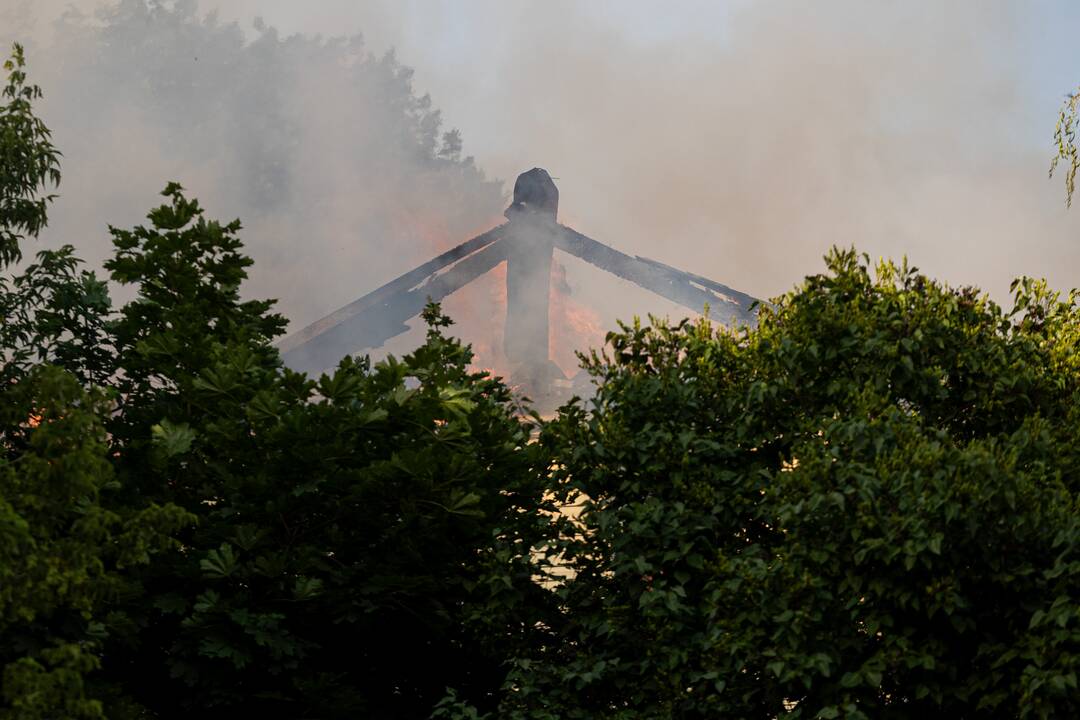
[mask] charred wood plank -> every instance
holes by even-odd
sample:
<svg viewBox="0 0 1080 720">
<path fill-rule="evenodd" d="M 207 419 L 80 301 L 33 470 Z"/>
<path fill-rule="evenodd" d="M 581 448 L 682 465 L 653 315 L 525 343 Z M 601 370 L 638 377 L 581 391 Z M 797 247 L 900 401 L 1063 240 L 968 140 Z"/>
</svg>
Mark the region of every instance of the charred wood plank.
<svg viewBox="0 0 1080 720">
<path fill-rule="evenodd" d="M 661 263 L 636 256 L 631 256 L 590 238 L 568 227 L 560 225 L 555 244 L 557 248 L 595 266 L 696 312 L 702 312 L 707 304 L 711 312 L 730 322 L 753 322 L 754 313 L 751 307 L 756 300 L 750 296 L 708 279 L 670 267 Z"/>
<path fill-rule="evenodd" d="M 491 244 L 499 239 L 508 224 L 504 224 L 462 243 L 313 323 L 285 338 L 277 346 L 282 353 L 287 353 L 304 344 L 355 316 L 387 302 L 394 296 L 416 286 L 449 265 Z"/>
<path fill-rule="evenodd" d="M 747 294 L 707 278 L 685 271 L 673 267 L 647 257 L 636 256 L 636 258 L 644 262 L 658 267 L 687 281 L 726 297 L 736 304 L 748 309 L 758 300 Z"/>
<path fill-rule="evenodd" d="M 431 271 L 419 277 L 429 279 L 418 286 L 413 280 L 420 270 L 433 265 L 454 251 L 450 251 L 424 266 L 402 276 L 315 324 L 320 326 L 305 339 L 293 343 L 281 353 L 284 363 L 292 369 L 305 372 L 320 372 L 335 365 L 343 356 L 367 349 L 378 347 L 391 338 L 407 331 L 406 321 L 420 313 L 428 300 L 438 302 L 508 259 L 508 247 L 497 237 L 480 250 L 467 255 L 445 272 L 431 277 Z M 337 320 L 339 314 L 348 308 L 355 310 Z M 441 263 L 444 268 L 452 260 Z M 480 236 L 473 241 L 486 237 Z"/>
</svg>

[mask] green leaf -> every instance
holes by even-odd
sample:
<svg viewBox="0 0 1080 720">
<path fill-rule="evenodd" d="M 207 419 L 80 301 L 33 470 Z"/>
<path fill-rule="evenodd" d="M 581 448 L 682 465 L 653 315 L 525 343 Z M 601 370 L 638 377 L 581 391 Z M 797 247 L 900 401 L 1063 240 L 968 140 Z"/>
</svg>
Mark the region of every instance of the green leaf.
<svg viewBox="0 0 1080 720">
<path fill-rule="evenodd" d="M 301 601 L 313 598 L 321 594 L 323 586 L 323 581 L 317 578 L 298 577 L 295 582 L 293 592 L 294 599 Z"/>
<path fill-rule="evenodd" d="M 196 434 L 187 423 L 174 424 L 166 418 L 151 427 L 152 439 L 153 444 L 161 450 L 166 457 L 170 458 L 187 453 L 196 437 Z"/>
<path fill-rule="evenodd" d="M 237 568 L 237 559 L 229 543 L 224 543 L 217 549 L 211 550 L 207 553 L 207 557 L 201 560 L 199 564 L 205 575 L 212 578 L 224 578 L 230 576 Z"/>
<path fill-rule="evenodd" d="M 475 507 L 482 499 L 480 495 L 474 492 L 462 493 L 456 491 L 451 497 L 450 503 L 447 508 L 450 513 L 467 516 L 478 517 L 483 517 L 485 513 L 480 509 Z"/>
</svg>

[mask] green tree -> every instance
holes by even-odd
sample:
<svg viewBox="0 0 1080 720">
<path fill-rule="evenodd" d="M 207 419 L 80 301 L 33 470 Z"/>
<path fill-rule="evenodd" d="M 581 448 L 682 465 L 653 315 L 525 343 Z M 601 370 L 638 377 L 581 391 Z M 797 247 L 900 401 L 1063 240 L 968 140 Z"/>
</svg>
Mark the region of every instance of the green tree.
<svg viewBox="0 0 1080 720">
<path fill-rule="evenodd" d="M 543 555 L 553 509 L 544 497 L 548 465 L 531 437 L 536 425 L 500 381 L 468 371 L 471 351 L 442 333 L 449 320 L 434 306 L 427 308 L 428 340 L 411 355 L 377 364 L 346 358 L 334 373 L 314 380 L 284 369 L 271 342 L 285 326 L 268 301 L 244 300 L 240 291 L 251 261 L 243 252 L 239 223 L 217 224 L 174 182 L 144 227 L 112 229 L 116 253 L 106 265 L 113 281 L 133 286 L 136 298 L 113 313 L 105 284 L 83 269 L 71 247 L 38 253 L 37 262 L 0 284 L 2 378 L 0 428 L 0 717 L 224 717 L 247 711 L 273 717 L 425 717 L 450 687 L 471 704 L 490 708 L 506 675 L 505 658 L 521 654 L 557 623 L 552 594 L 536 581 L 546 573 Z M 50 155 L 46 130 L 19 99 L 34 135 L 6 133 L 3 156 Z M 21 208 L 37 211 L 32 232 L 45 226 L 47 201 L 11 205 L 0 226 L 20 229 Z M 3 188 L 15 200 L 34 196 L 36 185 Z M 21 51 L 16 51 L 11 83 L 23 83 Z M 15 232 L 8 255 L 19 257 Z"/>
<path fill-rule="evenodd" d="M 104 381 L 109 369 L 103 326 L 109 310 L 107 288 L 93 273 L 82 269 L 72 247 L 67 245 L 58 250 L 38 252 L 36 261 L 15 277 L 0 276 L 0 384 L 13 382 L 37 363 L 48 362 L 65 367 L 84 383 Z M 48 207 L 56 197 L 46 193 L 50 185 L 55 188 L 61 180 L 58 150 L 51 144 L 49 128 L 34 113 L 33 102 L 42 96 L 41 88 L 27 83 L 24 49 L 15 43 L 11 58 L 3 64 L 8 77 L 0 97 L 4 101 L 0 108 L 0 273 L 22 259 L 22 241 L 36 238 L 48 223 Z"/>
<path fill-rule="evenodd" d="M 269 341 L 283 326 L 265 302 L 241 302 L 238 291 L 248 260 L 240 254 L 237 225 L 205 222 L 198 206 L 172 185 L 165 192 L 171 201 L 150 214 L 151 226 L 114 232 L 117 254 L 108 264 L 114 280 L 137 285 L 138 295 L 112 327 L 122 401 L 110 424 L 118 476 L 126 491 L 159 503 L 176 503 L 200 519 L 182 539 L 185 549 L 136 573 L 147 594 L 125 609 L 126 633 L 117 627 L 103 674 L 159 716 L 231 716 L 240 710 L 278 717 L 426 717 L 450 685 L 483 707 L 506 678 L 502 659 L 536 643 L 540 628 L 553 624 L 552 601 L 534 578 L 545 571 L 537 551 L 551 530 L 543 496 L 547 483 L 539 448 L 529 442 L 532 422 L 521 416 L 505 384 L 468 370 L 472 353 L 440 330 L 450 322 L 433 305 L 423 314 L 430 327 L 426 343 L 409 356 L 376 364 L 346 359 L 334 373 L 313 380 L 284 368 Z"/>
<path fill-rule="evenodd" d="M 569 576 L 558 587 L 566 617 L 555 642 L 516 662 L 498 717 L 559 718 L 757 718 L 1074 717 L 1078 710 L 1077 667 L 1080 662 L 1080 532 L 1076 478 L 1080 318 L 1076 295 L 1063 300 L 1029 279 L 1016 284 L 1016 309 L 1007 314 L 975 290 L 946 288 L 909 268 L 882 263 L 874 276 L 853 252 L 833 252 L 828 270 L 762 310 L 756 328 L 714 331 L 707 323 L 627 327 L 610 337 L 611 353 L 592 357 L 587 367 L 602 383 L 591 411 L 574 404 L 544 431 L 544 443 L 557 459 L 561 501 L 580 505 L 580 514 L 562 542 Z"/>
<path fill-rule="evenodd" d="M 39 261 L 13 280 L 0 276 L 0 495 L 0 717 L 27 720 L 56 717 L 103 718 L 103 705 L 88 676 L 99 667 L 111 599 L 133 589 L 126 571 L 173 547 L 170 534 L 192 519 L 176 507 L 141 503 L 131 506 L 118 502 L 118 489 L 108 457 L 104 420 L 112 410 L 112 393 L 91 383 L 103 360 L 93 337 L 101 327 L 100 311 L 107 306 L 103 286 L 90 275 L 78 273 L 70 248 L 39 253 Z M 22 48 L 15 46 L 12 60 L 4 64 L 9 76 L 0 113 L 0 271 L 21 257 L 20 241 L 37 235 L 47 222 L 48 197 L 38 195 L 46 184 L 59 182 L 58 154 L 48 141 L 48 130 L 32 113 L 31 101 L 41 95 L 37 86 L 26 86 Z M 57 365 L 69 365 L 78 371 L 71 374 Z"/>
<path fill-rule="evenodd" d="M 0 438 L 5 455 L 0 460 L 0 614 L 1 718 L 102 717 L 102 703 L 88 691 L 85 674 L 100 667 L 100 651 L 114 607 L 111 598 L 134 591 L 128 570 L 149 562 L 152 555 L 172 548 L 171 534 L 191 518 L 174 506 L 145 505 L 135 510 L 116 502 L 117 486 L 108 460 L 103 420 L 110 406 L 103 391 L 85 391 L 69 373 L 43 364 L 3 389 L 0 399 Z"/>
<path fill-rule="evenodd" d="M 28 237 L 36 237 L 47 222 L 47 207 L 54 196 L 41 194 L 51 185 L 56 187 L 60 183 L 59 153 L 51 143 L 49 130 L 33 111 L 33 101 L 41 97 L 40 87 L 26 84 L 24 49 L 16 43 L 11 58 L 2 65 L 8 79 L 0 93 L 4 104 L 0 106 L 0 219 L 0 269 L 21 259 L 20 241 Z"/>
</svg>

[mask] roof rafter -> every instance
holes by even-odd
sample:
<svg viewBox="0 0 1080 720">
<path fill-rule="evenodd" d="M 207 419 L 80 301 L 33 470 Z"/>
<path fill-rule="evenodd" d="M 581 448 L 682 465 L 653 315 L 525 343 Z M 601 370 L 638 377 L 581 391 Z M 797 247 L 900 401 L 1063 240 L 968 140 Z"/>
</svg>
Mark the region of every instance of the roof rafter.
<svg viewBox="0 0 1080 720">
<path fill-rule="evenodd" d="M 428 301 L 439 301 L 486 273 L 508 258 L 513 246 L 504 240 L 512 223 L 506 223 L 456 246 L 284 339 L 278 345 L 288 366 L 301 371 L 318 372 L 333 366 L 345 355 L 376 347 L 407 330 L 406 321 L 419 314 Z M 592 265 L 696 312 L 702 312 L 707 305 L 712 313 L 728 322 L 753 322 L 755 298 L 706 278 L 642 257 L 629 255 L 590 238 L 566 226 L 554 224 L 555 247 Z"/>
</svg>

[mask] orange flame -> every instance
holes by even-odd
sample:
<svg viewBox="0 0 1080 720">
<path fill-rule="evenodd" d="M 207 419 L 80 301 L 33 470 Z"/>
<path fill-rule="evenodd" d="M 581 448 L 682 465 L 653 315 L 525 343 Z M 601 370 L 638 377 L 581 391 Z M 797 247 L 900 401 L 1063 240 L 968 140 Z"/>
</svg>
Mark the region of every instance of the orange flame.
<svg viewBox="0 0 1080 720">
<path fill-rule="evenodd" d="M 442 309 L 454 322 L 449 333 L 472 345 L 474 356 L 470 369 L 477 372 L 487 371 L 494 375 L 508 376 L 509 368 L 503 349 L 503 330 L 506 312 L 506 264 L 501 264 L 465 287 L 442 300 Z M 440 213 L 410 208 L 393 216 L 394 229 L 398 236 L 414 238 L 413 246 L 423 254 L 444 252 L 463 240 L 453 233 Z M 493 218 L 488 223 L 463 237 L 469 237 L 501 222 L 501 218 Z"/>
<path fill-rule="evenodd" d="M 510 368 L 503 349 L 503 340 L 507 301 L 506 290 L 506 264 L 502 263 L 444 301 L 444 310 L 455 320 L 454 333 L 471 344 L 474 354 L 472 367 L 475 371 L 486 370 L 493 375 L 508 377 Z"/>
<path fill-rule="evenodd" d="M 549 328 L 549 341 L 551 358 L 567 377 L 573 377 L 579 371 L 579 362 L 575 352 L 603 346 L 605 336 L 599 314 L 571 297 L 566 279 L 565 267 L 557 261 L 553 263 L 550 297 Z"/>
<path fill-rule="evenodd" d="M 464 288 L 442 300 L 443 311 L 456 322 L 450 332 L 472 345 L 474 357 L 471 369 L 509 378 L 509 365 L 503 349 L 504 329 L 507 307 L 506 284 L 506 264 L 502 263 Z M 549 342 L 551 358 L 567 377 L 574 377 L 580 365 L 575 353 L 603 345 L 605 335 L 599 315 L 570 296 L 565 267 L 555 260 L 552 267 L 551 288 L 549 298 Z M 424 212 L 411 208 L 406 212 L 395 215 L 393 220 L 398 236 L 413 237 L 425 252 L 443 252 L 461 241 L 452 234 L 444 219 L 436 213 Z"/>
</svg>

